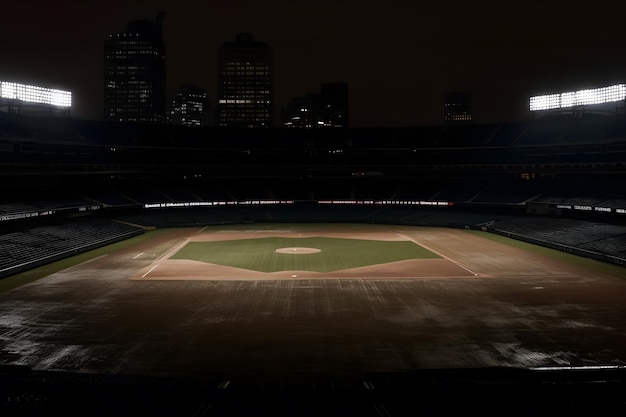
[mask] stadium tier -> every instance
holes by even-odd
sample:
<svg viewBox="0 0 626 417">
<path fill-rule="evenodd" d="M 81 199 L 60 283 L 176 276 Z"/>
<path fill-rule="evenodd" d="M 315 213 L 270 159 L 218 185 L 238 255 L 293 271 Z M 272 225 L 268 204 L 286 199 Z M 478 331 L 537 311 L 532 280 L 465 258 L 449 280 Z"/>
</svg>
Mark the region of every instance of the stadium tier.
<svg viewBox="0 0 626 417">
<path fill-rule="evenodd" d="M 0 201 L 0 226 L 6 235 L 53 222 L 70 221 L 78 214 L 96 219 L 122 218 L 150 226 L 217 224 L 237 222 L 346 221 L 482 228 L 496 224 L 499 231 L 623 258 L 620 233 L 597 236 L 598 227 L 574 227 L 572 222 L 553 223 L 539 219 L 549 218 L 615 225 L 626 224 L 626 119 L 593 115 L 576 118 L 544 118 L 521 123 L 444 125 L 400 128 L 302 129 L 235 129 L 79 120 L 54 117 L 33 117 L 0 113 L 0 172 L 3 177 Z M 11 262 L 13 249 L 7 246 L 3 261 Z"/>
<path fill-rule="evenodd" d="M 22 229 L 14 232 L 0 234 L 0 277 L 11 275 L 26 270 L 116 242 L 143 233 L 143 229 L 104 219 L 81 219 L 60 223 Z"/>
</svg>

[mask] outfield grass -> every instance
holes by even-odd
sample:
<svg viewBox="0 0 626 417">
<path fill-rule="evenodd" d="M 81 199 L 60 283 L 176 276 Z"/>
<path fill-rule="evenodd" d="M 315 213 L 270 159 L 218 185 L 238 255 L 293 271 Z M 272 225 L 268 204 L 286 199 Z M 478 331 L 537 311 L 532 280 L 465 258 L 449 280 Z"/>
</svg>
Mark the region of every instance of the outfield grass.
<svg viewBox="0 0 626 417">
<path fill-rule="evenodd" d="M 245 239 L 211 242 L 190 242 L 173 255 L 170 259 L 186 259 L 264 272 L 299 270 L 319 272 L 329 272 L 346 269 L 412 259 L 439 258 L 439 256 L 411 241 L 384 241 L 320 237 L 298 238 L 270 237 L 268 238 Z M 290 254 L 276 253 L 277 248 L 303 247 L 319 249 L 322 252 L 307 254 Z"/>
</svg>

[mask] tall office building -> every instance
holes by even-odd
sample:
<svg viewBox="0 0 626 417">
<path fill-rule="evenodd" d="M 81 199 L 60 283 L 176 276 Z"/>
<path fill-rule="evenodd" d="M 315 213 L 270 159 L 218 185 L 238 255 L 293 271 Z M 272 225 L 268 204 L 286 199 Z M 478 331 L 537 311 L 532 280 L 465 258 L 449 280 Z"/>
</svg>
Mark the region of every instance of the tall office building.
<svg viewBox="0 0 626 417">
<path fill-rule="evenodd" d="M 472 98 L 470 93 L 464 92 L 450 92 L 446 94 L 444 105 L 444 117 L 445 121 L 453 122 L 472 121 Z"/>
<path fill-rule="evenodd" d="M 254 41 L 251 34 L 238 34 L 235 41 L 225 42 L 218 51 L 218 114 L 220 126 L 235 127 L 271 127 L 273 123 L 273 111 L 272 54 L 270 49 L 266 43 Z"/>
<path fill-rule="evenodd" d="M 298 97 L 291 100 L 292 101 L 283 107 L 281 113 L 281 125 L 284 127 L 307 128 L 340 127 L 348 127 L 348 85 L 344 83 L 327 83 L 321 85 L 320 93 L 310 93 L 303 97 Z"/>
<path fill-rule="evenodd" d="M 128 24 L 126 32 L 111 35 L 104 41 L 104 94 L 105 118 L 125 122 L 146 122 L 161 123 L 166 120 L 165 97 L 165 54 L 162 31 L 163 13 L 159 13 L 156 22 L 141 20 L 132 21 Z"/>
<path fill-rule="evenodd" d="M 348 106 L 349 102 L 348 93 L 348 84 L 344 83 L 327 83 L 321 85 L 320 93 L 322 98 L 323 105 L 325 106 L 324 115 L 326 125 L 330 127 L 349 127 L 349 117 Z"/>
<path fill-rule="evenodd" d="M 302 97 L 298 97 L 294 98 L 286 105 L 281 108 L 281 124 L 283 127 L 298 128 L 309 128 L 320 127 L 324 126 L 323 107 L 321 100 L 321 95 L 317 93 L 312 93 Z"/>
<path fill-rule="evenodd" d="M 188 126 L 206 126 L 210 124 L 209 101 L 207 97 L 207 93 L 202 89 L 191 86 L 183 86 L 176 95 L 170 102 L 170 122 L 174 124 Z"/>
</svg>

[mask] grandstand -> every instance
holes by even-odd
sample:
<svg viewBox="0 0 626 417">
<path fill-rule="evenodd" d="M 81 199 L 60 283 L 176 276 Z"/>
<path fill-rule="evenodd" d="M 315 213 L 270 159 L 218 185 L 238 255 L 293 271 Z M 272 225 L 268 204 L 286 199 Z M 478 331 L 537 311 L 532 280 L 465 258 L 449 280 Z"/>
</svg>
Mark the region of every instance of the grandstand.
<svg viewBox="0 0 626 417">
<path fill-rule="evenodd" d="M 160 226 L 235 223 L 239 222 L 340 221 L 482 228 L 566 250 L 597 254 L 612 262 L 622 263 L 626 209 L 626 118 L 592 115 L 577 118 L 547 117 L 522 123 L 449 125 L 396 128 L 318 130 L 193 128 L 176 126 L 38 117 L 0 113 L 0 164 L 3 180 L 0 213 L 4 251 L 2 262 L 7 272 L 30 256 L 28 249 L 20 250 L 26 240 L 36 245 L 50 247 L 63 240 L 68 246 L 59 245 L 61 252 L 94 245 L 87 229 L 78 228 L 73 238 L 67 240 L 43 227 L 62 223 L 67 231 L 87 218 L 110 223 L 113 218 Z M 110 241 L 132 234 L 130 229 L 112 233 Z"/>
<path fill-rule="evenodd" d="M 22 229 L 18 231 L 0 234 L 0 277 L 11 275 L 26 270 L 116 242 L 143 233 L 143 229 L 104 219 L 82 219 L 60 223 Z"/>
<path fill-rule="evenodd" d="M 504 219 L 492 223 L 490 229 L 495 232 L 533 243 L 601 260 L 622 264 L 626 258 L 626 226 L 563 218 L 535 217 L 523 217 Z"/>
</svg>

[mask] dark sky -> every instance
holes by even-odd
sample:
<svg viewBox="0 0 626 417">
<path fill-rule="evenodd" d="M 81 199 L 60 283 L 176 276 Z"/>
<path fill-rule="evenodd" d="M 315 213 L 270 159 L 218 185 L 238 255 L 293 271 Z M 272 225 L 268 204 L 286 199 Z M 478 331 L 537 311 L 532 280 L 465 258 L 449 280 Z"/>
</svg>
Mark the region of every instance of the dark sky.
<svg viewBox="0 0 626 417">
<path fill-rule="evenodd" d="M 182 84 L 194 84 L 207 90 L 213 107 L 216 102 L 216 53 L 220 44 L 241 32 L 249 32 L 272 47 L 275 55 L 275 103 L 277 109 L 294 97 L 317 91 L 323 82 L 349 82 L 352 126 L 404 126 L 442 123 L 443 94 L 450 89 L 473 92 L 475 121 L 480 122 L 510 121 L 528 117 L 527 107 L 529 95 L 601 86 L 626 81 L 626 32 L 624 28 L 626 1 L 608 0 L 586 2 L 547 0 L 501 1 L 470 1 L 452 0 L 429 3 L 405 0 L 196 0 L 73 0 L 69 1 L 23 0 L 2 5 L 3 22 L 0 28 L 0 79 L 45 85 L 72 90 L 74 100 L 73 117 L 99 119 L 102 113 L 102 69 L 103 41 L 109 33 L 124 32 L 128 21 L 139 18 L 154 19 L 159 10 L 165 11 L 164 29 L 168 72 L 168 94 L 173 95 Z"/>
</svg>

